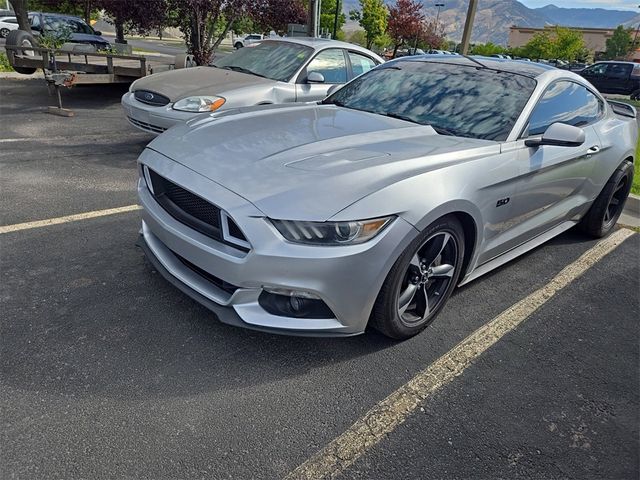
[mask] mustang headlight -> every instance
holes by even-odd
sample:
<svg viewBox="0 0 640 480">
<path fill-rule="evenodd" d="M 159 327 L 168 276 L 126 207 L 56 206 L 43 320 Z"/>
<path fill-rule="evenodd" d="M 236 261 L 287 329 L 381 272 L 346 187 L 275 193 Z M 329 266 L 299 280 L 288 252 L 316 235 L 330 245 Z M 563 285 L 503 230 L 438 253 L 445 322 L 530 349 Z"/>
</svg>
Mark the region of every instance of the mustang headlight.
<svg viewBox="0 0 640 480">
<path fill-rule="evenodd" d="M 213 112 L 220 108 L 226 101 L 224 98 L 215 96 L 191 96 L 193 97 L 188 97 L 175 102 L 172 108 L 175 110 L 191 112 Z"/>
<path fill-rule="evenodd" d="M 336 222 L 314 222 L 279 220 L 270 220 L 285 239 L 296 243 L 329 246 L 360 244 L 369 240 L 382 231 L 396 217 L 391 216 L 387 217 L 358 221 Z"/>
</svg>

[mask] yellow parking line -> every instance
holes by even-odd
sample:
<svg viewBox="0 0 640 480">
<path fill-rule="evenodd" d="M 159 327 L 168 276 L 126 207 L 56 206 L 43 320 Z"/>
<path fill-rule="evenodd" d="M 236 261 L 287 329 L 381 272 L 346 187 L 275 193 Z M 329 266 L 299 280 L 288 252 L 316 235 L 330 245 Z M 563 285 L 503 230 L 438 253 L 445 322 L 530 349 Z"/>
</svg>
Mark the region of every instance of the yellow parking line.
<svg viewBox="0 0 640 480">
<path fill-rule="evenodd" d="M 284 480 L 335 478 L 408 418 L 411 413 L 424 401 L 463 372 L 473 361 L 505 335 L 513 330 L 554 296 L 558 292 L 572 282 L 633 234 L 632 230 L 620 229 L 590 249 L 574 262 L 567 266 L 547 284 L 512 306 L 473 333 L 404 385 L 376 405 L 342 434 L 313 456 L 287 475 Z"/>
<path fill-rule="evenodd" d="M 0 234 L 8 233 L 12 232 L 43 227 L 60 224 L 95 218 L 133 211 L 139 210 L 141 207 L 138 205 L 130 205 L 126 206 L 77 214 L 48 219 L 10 225 L 0 226 Z"/>
</svg>

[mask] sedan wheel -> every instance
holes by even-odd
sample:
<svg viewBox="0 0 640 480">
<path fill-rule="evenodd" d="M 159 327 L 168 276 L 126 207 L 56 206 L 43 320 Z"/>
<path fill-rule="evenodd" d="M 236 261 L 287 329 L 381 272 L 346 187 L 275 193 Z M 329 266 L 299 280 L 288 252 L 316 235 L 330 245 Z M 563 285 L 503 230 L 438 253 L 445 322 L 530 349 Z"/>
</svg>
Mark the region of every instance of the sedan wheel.
<svg viewBox="0 0 640 480">
<path fill-rule="evenodd" d="M 0 38 L 6 38 L 8 35 L 10 30 L 6 28 L 2 28 L 1 30 L 0 28 Z"/>
<path fill-rule="evenodd" d="M 456 217 L 448 216 L 435 222 L 424 230 L 412 243 L 395 263 L 384 283 L 373 310 L 371 320 L 374 327 L 389 337 L 400 339 L 407 338 L 418 333 L 432 322 L 451 294 L 456 285 L 461 271 L 464 254 L 464 231 Z"/>
</svg>

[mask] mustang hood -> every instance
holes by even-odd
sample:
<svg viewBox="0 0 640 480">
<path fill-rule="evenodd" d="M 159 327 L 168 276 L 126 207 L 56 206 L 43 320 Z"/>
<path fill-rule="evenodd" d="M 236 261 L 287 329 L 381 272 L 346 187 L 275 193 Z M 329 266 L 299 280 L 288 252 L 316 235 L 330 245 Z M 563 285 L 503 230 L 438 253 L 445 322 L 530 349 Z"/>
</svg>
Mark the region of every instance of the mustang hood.
<svg viewBox="0 0 640 480">
<path fill-rule="evenodd" d="M 132 90 L 148 90 L 165 95 L 173 102 L 185 97 L 193 95 L 224 95 L 224 91 L 233 90 L 243 87 L 263 84 L 267 85 L 275 83 L 274 80 L 243 73 L 211 67 L 196 67 L 184 69 L 172 70 L 148 76 L 136 81 Z"/>
<path fill-rule="evenodd" d="M 495 142 L 439 135 L 430 127 L 369 113 L 327 105 L 305 105 L 245 109 L 198 117 L 187 124 L 174 127 L 152 141 L 148 147 L 197 172 L 245 198 L 271 218 L 324 221 L 359 199 L 390 184 L 414 175 L 500 151 L 500 145 Z"/>
</svg>

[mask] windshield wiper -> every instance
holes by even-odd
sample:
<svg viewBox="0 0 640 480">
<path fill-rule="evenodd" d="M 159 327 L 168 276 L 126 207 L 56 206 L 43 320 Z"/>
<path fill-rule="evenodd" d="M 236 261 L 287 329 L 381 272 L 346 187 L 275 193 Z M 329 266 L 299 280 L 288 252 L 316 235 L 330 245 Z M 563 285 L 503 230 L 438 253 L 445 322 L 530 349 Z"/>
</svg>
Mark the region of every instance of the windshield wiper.
<svg viewBox="0 0 640 480">
<path fill-rule="evenodd" d="M 420 124 L 420 122 L 416 121 L 416 120 L 404 115 L 395 113 L 393 112 L 387 112 L 385 113 L 378 113 L 381 115 L 401 120 L 407 121 L 413 123 Z M 377 113 L 379 112 L 374 112 Z"/>
<path fill-rule="evenodd" d="M 436 131 L 439 135 L 457 136 L 456 135 L 456 133 L 446 129 L 430 124 L 428 125 Z"/>
<path fill-rule="evenodd" d="M 228 65 L 230 66 L 223 66 L 218 68 L 235 71 L 242 73 L 253 75 L 260 77 L 266 78 L 265 75 L 260 74 L 240 66 Z"/>
</svg>

